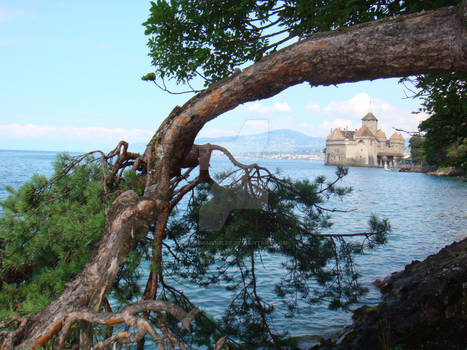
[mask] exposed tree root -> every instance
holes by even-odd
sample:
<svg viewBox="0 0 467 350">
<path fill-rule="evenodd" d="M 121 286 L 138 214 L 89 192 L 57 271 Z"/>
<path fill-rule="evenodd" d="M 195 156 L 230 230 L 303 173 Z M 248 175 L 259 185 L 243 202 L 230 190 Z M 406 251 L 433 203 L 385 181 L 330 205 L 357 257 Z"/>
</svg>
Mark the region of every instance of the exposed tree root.
<svg viewBox="0 0 467 350">
<path fill-rule="evenodd" d="M 116 343 L 121 344 L 125 344 L 137 342 L 147 334 L 159 345 L 161 349 L 165 349 L 165 339 L 170 345 L 171 349 L 175 343 L 182 350 L 186 349 L 183 343 L 170 334 L 165 324 L 160 328 L 164 336 L 160 336 L 154 327 L 145 319 L 137 315 L 144 312 L 155 312 L 159 321 L 163 321 L 162 312 L 166 312 L 180 321 L 185 329 L 190 331 L 191 327 L 191 322 L 199 311 L 196 307 L 188 313 L 176 305 L 163 301 L 151 301 L 147 300 L 129 305 L 118 312 L 95 312 L 86 308 L 66 314 L 54 321 L 49 327 L 58 332 L 56 344 L 57 348 L 61 349 L 65 348 L 67 337 L 73 325 L 79 322 L 85 322 L 96 325 L 115 326 L 122 324 L 136 330 L 132 332 L 126 331 L 121 331 L 112 335 L 96 344 L 94 349 L 105 349 Z M 24 329 L 29 320 L 28 318 L 20 318 L 14 317 L 2 325 L 3 328 L 18 323 L 17 328 L 13 330 L 0 332 L 0 337 L 4 338 L 1 349 L 13 349 L 15 339 Z"/>
<path fill-rule="evenodd" d="M 13 317 L 5 322 L 0 324 L 0 329 L 8 328 L 16 323 L 17 325 L 15 329 L 11 330 L 5 330 L 0 333 L 0 341 L 3 337 L 3 342 L 0 348 L 1 350 L 6 349 L 12 349 L 16 338 L 22 334 L 28 321 L 28 318 L 20 317 Z"/>
</svg>

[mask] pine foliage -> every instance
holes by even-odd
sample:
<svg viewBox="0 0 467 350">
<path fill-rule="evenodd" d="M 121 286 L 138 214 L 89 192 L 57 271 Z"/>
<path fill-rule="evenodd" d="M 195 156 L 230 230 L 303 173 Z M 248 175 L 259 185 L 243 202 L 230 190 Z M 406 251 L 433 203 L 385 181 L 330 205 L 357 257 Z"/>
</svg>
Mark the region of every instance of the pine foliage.
<svg viewBox="0 0 467 350">
<path fill-rule="evenodd" d="M 353 254 L 362 252 L 364 247 L 384 243 L 390 227 L 386 220 L 371 219 L 369 231 L 361 234 L 365 241 L 327 233 L 332 226 L 330 215 L 335 209 L 326 208 L 326 201 L 333 197 L 341 198 L 352 190 L 336 185 L 347 173 L 346 169 L 338 168 L 335 181 L 329 182 L 323 176 L 311 181 L 277 177 L 264 168 L 239 166 L 246 174 L 238 175 L 239 169 L 218 175 L 215 182 L 197 185 L 189 199 L 185 198 L 174 208 L 165 232 L 163 266 L 159 272 L 161 288 L 158 298 L 171 301 L 187 309 L 195 307 L 182 291 L 171 285 L 175 281 L 187 281 L 205 287 L 215 285 L 223 287 L 233 296 L 223 315 L 198 314 L 194 323 L 194 332 L 189 334 L 178 326 L 178 321 L 166 315 L 166 321 L 174 333 L 187 343 L 210 345 L 220 336 L 228 336 L 231 348 L 275 347 L 292 344 L 285 331 L 273 329 L 275 312 L 274 302 L 263 297 L 261 285 L 264 281 L 256 274 L 265 254 L 282 261 L 282 273 L 273 291 L 287 310 L 287 317 L 293 317 L 305 303 L 327 302 L 331 308 L 343 307 L 355 301 L 365 290 L 358 282 L 358 274 L 354 267 Z M 15 315 L 30 315 L 44 308 L 64 291 L 68 282 L 81 271 L 91 256 L 102 234 L 105 221 L 105 209 L 118 193 L 130 188 L 143 194 L 139 174 L 129 170 L 111 184 L 105 182 L 112 168 L 92 157 L 80 158 L 81 162 L 67 155 L 61 155 L 55 163 L 55 173 L 50 179 L 37 175 L 18 189 L 9 188 L 10 196 L 0 204 L 3 209 L 0 221 L 0 319 Z M 107 296 L 118 309 L 142 296 L 141 273 L 150 261 L 153 233 L 151 228 L 130 253 Z M 96 336 L 104 330 L 95 327 Z"/>
<path fill-rule="evenodd" d="M 367 290 L 358 283 L 359 275 L 354 266 L 353 254 L 362 253 L 364 247 L 373 247 L 386 241 L 386 234 L 391 230 L 388 221 L 371 218 L 369 231 L 361 236 L 368 240 L 355 239 L 345 240 L 345 236 L 326 234 L 332 226 L 329 215 L 333 210 L 325 207 L 325 202 L 332 197 L 343 197 L 352 189 L 336 186 L 337 181 L 347 174 L 347 169 L 338 168 L 336 181 L 329 182 L 322 176 L 313 181 L 271 177 L 268 183 L 265 206 L 256 209 L 251 204 L 254 200 L 249 192 L 236 183 L 223 185 L 220 190 L 217 183 L 200 185 L 187 203 L 180 204 L 188 210 L 181 209 L 172 216 L 167 232 L 167 241 L 164 273 L 167 277 L 164 283 L 164 294 L 171 300 L 185 304 L 187 300 L 182 293 L 170 285 L 172 281 L 189 280 L 204 287 L 215 286 L 225 289 L 232 298 L 222 318 L 218 317 L 216 324 L 223 332 L 216 330 L 201 314 L 196 320 L 197 332 L 207 334 L 206 329 L 211 329 L 211 335 L 227 335 L 238 343 L 229 345 L 238 348 L 264 348 L 291 345 L 286 330 L 274 330 L 275 303 L 279 300 L 287 312 L 286 316 L 293 318 L 306 304 L 328 302 L 330 309 L 342 308 L 356 301 Z M 278 281 L 273 289 L 276 298 L 265 299 L 263 285 L 271 282 L 269 278 L 255 274 L 264 267 L 262 260 L 263 255 L 282 262 L 282 271 L 277 271 L 273 278 Z M 212 223 L 226 214 L 225 225 L 210 227 L 203 226 L 203 215 L 208 216 Z M 197 337 L 191 340 L 207 345 L 207 339 Z M 221 176 L 220 183 L 226 179 Z M 239 207 L 241 197 L 244 201 Z"/>
<path fill-rule="evenodd" d="M 75 158 L 62 153 L 54 163 L 54 175 L 49 179 L 41 175 L 35 175 L 17 190 L 8 187 L 9 197 L 0 203 L 3 210 L 0 216 L 0 318 L 16 314 L 31 314 L 44 308 L 64 291 L 68 282 L 83 269 L 92 254 L 102 234 L 105 221 L 105 209 L 115 196 L 115 193 L 105 193 L 103 183 L 104 175 L 109 171 L 93 158 L 88 158 L 81 164 L 75 164 Z M 129 271 L 123 269 L 118 278 L 126 283 L 116 283 L 117 290 L 126 295 L 132 294 L 127 291 L 134 283 L 132 264 L 127 264 Z M 128 176 L 128 180 L 122 182 L 122 188 L 129 186 L 132 177 Z M 140 257 L 133 256 L 132 262 L 139 261 Z"/>
</svg>

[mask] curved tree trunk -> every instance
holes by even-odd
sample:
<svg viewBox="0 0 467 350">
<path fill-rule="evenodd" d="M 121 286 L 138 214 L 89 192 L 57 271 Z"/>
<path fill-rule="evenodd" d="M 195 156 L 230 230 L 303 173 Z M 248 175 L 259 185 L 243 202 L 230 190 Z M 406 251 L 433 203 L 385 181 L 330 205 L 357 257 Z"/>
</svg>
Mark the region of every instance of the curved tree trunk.
<svg viewBox="0 0 467 350">
<path fill-rule="evenodd" d="M 462 71 L 467 71 L 467 15 L 466 11 L 467 1 L 458 7 L 443 8 L 435 11 L 372 22 L 314 36 L 309 39 L 301 41 L 266 57 L 242 71 L 214 84 L 188 101 L 183 107 L 176 107 L 164 122 L 150 142 L 146 152 L 149 157 L 151 170 L 151 184 L 161 180 L 161 176 L 169 176 L 170 168 L 178 169 L 189 151 L 198 132 L 207 122 L 243 103 L 270 97 L 293 85 L 308 82 L 311 86 L 326 85 L 380 78 L 399 77 L 423 73 Z M 161 161 L 166 168 L 156 168 Z"/>
<path fill-rule="evenodd" d="M 55 334 L 60 330 L 66 317 L 73 312 L 81 311 L 85 306 L 93 311 L 97 311 L 108 288 L 112 283 L 127 255 L 133 246 L 139 234 L 145 234 L 154 218 L 155 205 L 153 201 L 139 198 L 135 191 L 126 191 L 116 198 L 107 211 L 107 217 L 105 231 L 99 245 L 99 249 L 84 269 L 69 285 L 61 297 L 53 302 L 44 310 L 29 320 L 25 328 L 25 338 L 18 347 L 23 348 L 35 348 L 44 344 Z"/>
<path fill-rule="evenodd" d="M 191 149 L 196 135 L 207 122 L 243 103 L 272 96 L 289 87 L 307 81 L 311 86 L 335 84 L 371 79 L 405 76 L 422 73 L 460 71 L 467 72 L 466 1 L 458 7 L 443 8 L 436 11 L 383 20 L 323 34 L 299 42 L 266 57 L 249 67 L 214 85 L 190 99 L 183 107 L 176 107 L 162 124 L 149 143 L 145 155 L 148 171 L 145 193 L 141 198 L 131 191 L 121 194 L 108 209 L 104 235 L 95 255 L 62 295 L 47 308 L 29 320 L 10 343 L 4 342 L 2 349 L 18 344 L 20 348 L 37 348 L 62 329 L 66 315 L 86 308 L 97 311 L 105 293 L 111 285 L 139 233 L 144 233 L 152 222 L 164 222 L 170 203 L 170 180 L 185 164 L 185 160 Z"/>
</svg>

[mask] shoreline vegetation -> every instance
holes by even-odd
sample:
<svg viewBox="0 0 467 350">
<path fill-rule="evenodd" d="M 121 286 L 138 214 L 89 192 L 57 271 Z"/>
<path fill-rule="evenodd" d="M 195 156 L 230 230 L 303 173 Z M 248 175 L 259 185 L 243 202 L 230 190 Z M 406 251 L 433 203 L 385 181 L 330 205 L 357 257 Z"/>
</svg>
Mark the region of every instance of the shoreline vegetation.
<svg viewBox="0 0 467 350">
<path fill-rule="evenodd" d="M 398 170 L 401 172 L 411 172 L 424 173 L 428 175 L 434 176 L 445 177 L 458 177 L 466 179 L 467 175 L 463 169 L 455 167 L 440 167 L 428 166 L 412 165 L 407 166 L 403 166 Z"/>
</svg>

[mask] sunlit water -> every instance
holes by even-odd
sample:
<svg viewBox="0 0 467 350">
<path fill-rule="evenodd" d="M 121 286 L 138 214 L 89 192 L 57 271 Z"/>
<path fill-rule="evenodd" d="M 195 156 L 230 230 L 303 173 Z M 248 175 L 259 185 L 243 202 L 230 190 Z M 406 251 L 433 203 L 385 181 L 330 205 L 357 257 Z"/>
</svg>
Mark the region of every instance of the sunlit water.
<svg viewBox="0 0 467 350">
<path fill-rule="evenodd" d="M 393 231 L 386 246 L 375 249 L 356 259 L 365 285 L 370 288 L 370 292 L 362 299 L 362 303 L 377 303 L 381 294 L 370 284 L 376 279 L 382 279 L 394 271 L 400 270 L 413 260 L 421 260 L 448 244 L 467 236 L 467 182 L 457 179 L 432 177 L 424 174 L 391 172 L 372 168 L 351 168 L 348 176 L 343 180 L 343 185 L 352 186 L 354 191 L 341 201 L 332 202 L 327 206 L 354 210 L 334 216 L 333 232 L 343 233 L 350 232 L 361 232 L 367 230 L 367 222 L 371 214 L 390 219 Z M 266 300 L 272 300 L 279 310 L 275 316 L 275 329 L 280 330 L 287 329 L 291 335 L 303 338 L 304 343 L 313 343 L 317 336 L 332 334 L 351 322 L 350 312 L 334 311 L 328 310 L 326 305 L 306 307 L 295 319 L 287 319 L 280 313 L 284 308 L 273 292 L 273 287 L 278 281 L 281 271 L 280 261 L 276 258 L 263 254 L 263 263 L 258 265 L 257 275 L 259 286 Z M 5 187 L 9 185 L 16 188 L 26 181 L 35 173 L 50 175 L 53 169 L 51 164 L 57 153 L 50 152 L 0 151 L 0 199 L 4 199 L 7 194 Z M 321 174 L 333 179 L 335 169 L 318 162 L 303 160 L 258 160 L 261 164 L 273 170 L 280 169 L 282 174 L 296 178 L 313 178 Z M 186 293 L 197 306 L 213 315 L 220 315 L 229 301 L 229 295 L 223 287 L 200 288 L 189 283 L 181 283 Z M 228 165 L 224 159 L 213 158 L 213 169 L 223 169 Z"/>
</svg>

